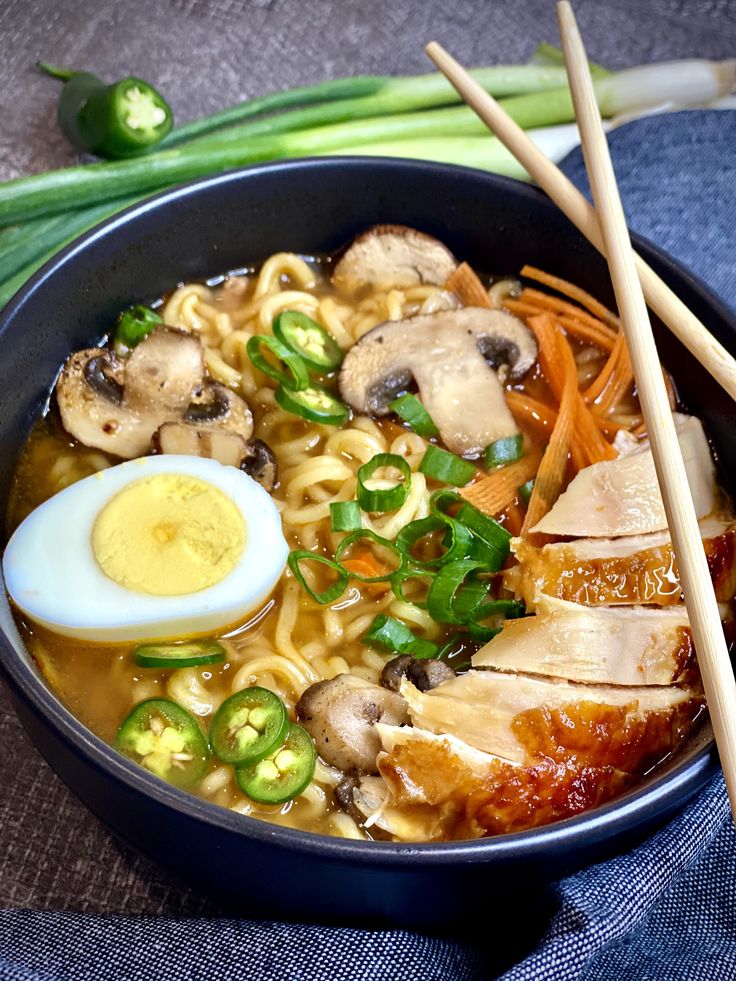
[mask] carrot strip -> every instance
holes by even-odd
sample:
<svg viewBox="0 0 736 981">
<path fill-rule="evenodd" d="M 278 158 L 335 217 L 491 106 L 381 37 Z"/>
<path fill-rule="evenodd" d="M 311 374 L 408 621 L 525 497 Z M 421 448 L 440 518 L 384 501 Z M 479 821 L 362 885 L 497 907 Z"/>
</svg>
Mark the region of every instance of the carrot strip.
<svg viewBox="0 0 736 981">
<path fill-rule="evenodd" d="M 528 454 L 519 460 L 482 477 L 460 491 L 461 496 L 487 515 L 496 516 L 514 503 L 519 488 L 535 475 L 539 464 L 539 454 Z"/>
<path fill-rule="evenodd" d="M 505 509 L 503 525 L 511 535 L 515 537 L 520 534 L 523 523 L 522 511 L 516 500 Z"/>
<path fill-rule="evenodd" d="M 585 308 L 596 317 L 615 330 L 620 330 L 620 322 L 617 316 L 590 294 L 574 284 L 561 278 L 548 273 L 533 266 L 525 265 L 521 271 L 521 275 L 541 283 L 555 290 L 573 300 Z"/>
<path fill-rule="evenodd" d="M 554 408 L 536 400 L 522 392 L 513 389 L 506 391 L 506 397 L 510 410 L 517 421 L 544 434 L 550 434 L 557 418 L 557 412 Z"/>
<path fill-rule="evenodd" d="M 361 549 L 355 551 L 353 555 L 341 562 L 342 566 L 352 572 L 371 578 L 384 575 L 390 571 L 390 567 L 383 563 L 368 549 Z"/>
<path fill-rule="evenodd" d="M 446 289 L 456 294 L 464 306 L 492 308 L 494 306 L 476 273 L 467 263 L 463 261 L 448 278 L 445 284 Z"/>
<path fill-rule="evenodd" d="M 567 314 L 590 326 L 599 331 L 601 335 L 613 341 L 618 334 L 618 330 L 596 318 L 581 308 L 559 298 L 527 286 L 522 292 L 520 299 L 539 304 L 551 312 Z"/>
<path fill-rule="evenodd" d="M 572 443 L 576 414 L 575 409 L 579 394 L 577 382 L 577 369 L 572 352 L 560 328 L 556 327 L 551 316 L 533 318 L 530 323 L 537 336 L 544 336 L 546 344 L 550 343 L 550 334 L 553 333 L 558 358 L 562 365 L 562 388 L 558 418 L 548 445 L 537 473 L 522 529 L 522 535 L 528 534 L 530 528 L 534 525 L 548 512 L 560 495 L 567 472 L 567 463 Z"/>
<path fill-rule="evenodd" d="M 561 313 L 556 313 L 556 319 L 570 335 L 608 352 L 612 349 L 616 337 L 608 333 L 604 334 L 598 327 L 594 327 L 575 318 Z M 520 299 L 506 298 L 503 305 L 511 312 L 519 316 L 534 316 L 548 311 L 545 307 L 529 302 L 522 294 Z"/>
<path fill-rule="evenodd" d="M 585 391 L 584 396 L 586 402 L 594 402 L 602 393 L 613 377 L 617 367 L 621 361 L 622 347 L 625 343 L 623 334 L 619 334 L 616 339 L 614 345 L 606 362 L 598 375 Z"/>
</svg>

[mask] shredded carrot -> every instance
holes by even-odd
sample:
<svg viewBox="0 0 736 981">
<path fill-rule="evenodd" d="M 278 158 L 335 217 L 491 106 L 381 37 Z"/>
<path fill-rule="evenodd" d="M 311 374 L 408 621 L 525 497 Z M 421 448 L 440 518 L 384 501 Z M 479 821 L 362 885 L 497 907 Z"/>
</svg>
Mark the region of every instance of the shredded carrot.
<svg viewBox="0 0 736 981">
<path fill-rule="evenodd" d="M 381 562 L 376 557 L 369 549 L 361 549 L 355 551 L 351 557 L 341 561 L 342 566 L 350 572 L 355 573 L 366 578 L 373 578 L 387 574 L 390 570 L 389 566 Z M 360 583 L 360 589 L 365 592 L 385 592 L 390 586 L 390 582 L 385 580 L 372 583 Z"/>
<path fill-rule="evenodd" d="M 534 399 L 522 392 L 512 389 L 506 391 L 506 400 L 515 419 L 527 427 L 532 428 L 543 434 L 550 434 L 557 418 L 557 412 L 554 408 Z"/>
<path fill-rule="evenodd" d="M 464 306 L 493 308 L 493 304 L 475 271 L 464 261 L 453 272 L 448 278 L 445 284 L 446 289 L 456 294 Z"/>
<path fill-rule="evenodd" d="M 535 289 L 527 287 L 522 292 L 520 300 L 541 306 L 545 309 L 556 314 L 564 314 L 572 317 L 594 329 L 602 338 L 606 338 L 612 343 L 616 338 L 618 331 L 580 308 L 566 301 Z"/>
<path fill-rule="evenodd" d="M 615 341 L 615 335 L 604 333 L 599 328 L 583 322 L 575 317 L 556 312 L 556 319 L 565 329 L 568 334 L 584 342 L 600 348 L 602 351 L 610 352 Z M 547 312 L 545 307 L 526 300 L 524 291 L 519 299 L 504 298 L 504 306 L 511 312 L 519 316 L 532 316 Z"/>
<path fill-rule="evenodd" d="M 519 488 L 534 476 L 539 465 L 539 454 L 530 453 L 519 460 L 483 476 L 460 491 L 461 496 L 486 514 L 495 516 L 510 506 L 517 496 Z"/>
<path fill-rule="evenodd" d="M 621 333 L 617 337 L 609 356 L 606 362 L 598 375 L 585 391 L 584 396 L 586 402 L 593 402 L 600 397 L 605 388 L 608 386 L 614 376 L 617 367 L 620 363 L 622 354 L 622 348 L 625 343 L 623 334 Z"/>
<path fill-rule="evenodd" d="M 620 329 L 620 322 L 618 317 L 595 298 L 581 288 L 570 282 L 532 266 L 526 265 L 521 269 L 521 275 L 541 283 L 553 289 L 579 304 L 610 327 L 617 331 Z"/>
<path fill-rule="evenodd" d="M 529 318 L 528 324 L 535 334 L 539 348 L 539 362 L 546 379 L 558 403 L 562 401 L 569 358 L 573 359 L 576 375 L 576 392 L 574 402 L 574 418 L 575 438 L 569 447 L 574 467 L 577 471 L 592 463 L 605 459 L 612 459 L 616 454 L 612 447 L 604 438 L 577 385 L 577 369 L 571 349 L 552 314 L 547 313 Z M 561 346 L 559 337 L 564 341 Z"/>
<path fill-rule="evenodd" d="M 545 515 L 559 497 L 567 472 L 567 464 L 574 434 L 576 410 L 579 395 L 576 364 L 571 350 L 561 329 L 555 325 L 553 318 L 549 315 L 541 315 L 530 320 L 530 325 L 538 337 L 544 337 L 544 346 L 549 347 L 554 342 L 556 358 L 562 364 L 562 387 L 558 417 L 553 432 L 537 473 L 522 529 L 523 536 Z M 550 351 L 545 351 L 548 360 Z M 543 346 L 540 342 L 540 355 Z"/>
</svg>

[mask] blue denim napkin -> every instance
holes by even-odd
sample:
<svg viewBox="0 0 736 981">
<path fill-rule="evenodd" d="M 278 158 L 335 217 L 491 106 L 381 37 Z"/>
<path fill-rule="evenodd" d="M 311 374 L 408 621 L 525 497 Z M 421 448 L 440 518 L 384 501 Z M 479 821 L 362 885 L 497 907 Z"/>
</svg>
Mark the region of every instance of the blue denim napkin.
<svg viewBox="0 0 736 981">
<path fill-rule="evenodd" d="M 508 957 L 507 933 L 495 932 L 491 905 L 488 930 L 478 940 L 431 937 L 400 930 L 373 931 L 223 918 L 163 918 L 0 910 L 0 981 L 120 981 L 140 978 L 179 981 L 183 978 L 265 981 L 289 977 L 290 981 L 448 981 L 472 981 L 497 977 Z M 519 915 L 518 929 L 528 931 L 527 947 L 542 935 L 537 947 L 502 976 L 507 981 L 594 979 L 598 981 L 736 981 L 736 833 L 731 823 L 723 780 L 719 775 L 671 825 L 629 854 L 580 872 L 552 887 L 554 912 L 545 932 L 533 918 Z M 631 227 L 673 254 L 736 308 L 736 111 L 708 111 L 647 118 L 617 130 L 609 136 L 614 162 Z M 563 168 L 580 187 L 587 187 L 581 155 L 577 151 L 567 159 Z"/>
</svg>

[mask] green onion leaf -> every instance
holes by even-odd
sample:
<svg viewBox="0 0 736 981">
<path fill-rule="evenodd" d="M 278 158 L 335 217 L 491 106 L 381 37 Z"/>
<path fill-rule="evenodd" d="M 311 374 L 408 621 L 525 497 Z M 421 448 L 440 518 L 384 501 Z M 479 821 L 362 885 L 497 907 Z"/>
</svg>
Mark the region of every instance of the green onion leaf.
<svg viewBox="0 0 736 981">
<path fill-rule="evenodd" d="M 407 461 L 399 455 L 390 453 L 382 453 L 376 455 L 369 461 L 361 466 L 357 473 L 357 499 L 362 509 L 367 512 L 382 512 L 395 510 L 402 506 L 408 495 L 411 484 L 411 470 Z M 387 489 L 374 489 L 366 487 L 366 482 L 371 479 L 377 470 L 390 467 L 399 471 L 404 480 Z"/>
<path fill-rule="evenodd" d="M 399 654 L 408 654 L 414 657 L 423 659 L 435 657 L 438 651 L 437 645 L 429 641 L 417 637 L 405 624 L 394 618 L 381 614 L 375 618 L 368 631 L 362 638 L 363 643 L 372 647 L 380 647 Z"/>
<path fill-rule="evenodd" d="M 428 594 L 428 610 L 433 619 L 441 623 L 455 624 L 468 622 L 469 614 L 466 608 L 467 602 L 457 612 L 454 607 L 456 599 L 456 595 L 470 575 L 484 568 L 483 562 L 467 559 L 452 562 L 443 566 L 433 582 Z M 473 609 L 482 601 L 483 595 L 474 589 L 473 596 L 474 600 Z"/>
<path fill-rule="evenodd" d="M 159 325 L 163 323 L 162 317 L 153 309 L 139 304 L 121 313 L 118 319 L 114 334 L 115 345 L 131 349 L 135 347 L 150 333 Z"/>
<path fill-rule="evenodd" d="M 359 529 L 346 536 L 336 549 L 335 560 L 346 572 L 350 577 L 360 582 L 371 583 L 387 581 L 404 566 L 405 559 L 403 554 L 397 545 L 379 536 L 369 529 Z M 350 560 L 346 553 L 357 542 L 369 542 L 371 549 L 382 566 L 385 559 L 394 562 L 394 566 L 388 568 L 385 573 L 372 577 L 366 577 L 356 572 L 346 569 L 343 563 L 343 559 Z"/>
<path fill-rule="evenodd" d="M 518 494 L 527 506 L 530 500 L 534 485 L 534 479 L 531 479 L 518 488 Z"/>
<path fill-rule="evenodd" d="M 390 403 L 390 409 L 406 422 L 419 435 L 426 438 L 439 435 L 439 431 L 429 414 L 420 401 L 413 394 L 405 394 Z"/>
<path fill-rule="evenodd" d="M 424 583 L 428 590 L 434 578 L 434 574 L 428 570 L 414 569 L 404 567 L 396 571 L 391 578 L 391 586 L 396 598 L 403 602 L 414 605 L 421 609 L 427 609 L 426 594 L 423 599 L 418 597 L 417 593 L 413 592 L 408 595 L 405 591 L 405 583 L 413 581 Z"/>
<path fill-rule="evenodd" d="M 467 556 L 471 547 L 472 537 L 469 531 L 461 524 L 450 518 L 437 515 L 430 515 L 424 518 L 417 519 L 404 526 L 397 537 L 396 544 L 412 564 L 424 569 L 435 567 Z M 426 560 L 418 559 L 412 550 L 419 541 L 438 531 L 443 531 L 442 546 L 444 550 L 439 556 Z"/>
<path fill-rule="evenodd" d="M 476 465 L 459 457 L 454 454 L 435 445 L 429 445 L 419 466 L 419 470 L 427 476 L 439 481 L 461 487 L 466 485 L 472 478 L 476 471 Z"/>
<path fill-rule="evenodd" d="M 463 503 L 454 519 L 469 529 L 474 539 L 470 553 L 471 557 L 484 561 L 489 571 L 498 571 L 509 556 L 511 535 L 501 524 L 494 519 L 484 514 L 468 502 Z"/>
<path fill-rule="evenodd" d="M 512 436 L 497 440 L 487 446 L 484 452 L 484 462 L 487 469 L 503 466 L 515 462 L 523 456 L 523 445 L 524 439 L 522 433 Z"/>
<path fill-rule="evenodd" d="M 306 365 L 300 356 L 275 337 L 256 335 L 249 339 L 246 346 L 247 353 L 255 367 L 287 388 L 295 390 L 305 390 L 309 385 L 309 373 Z M 263 349 L 269 351 L 279 359 L 289 371 L 288 375 L 264 355 Z"/>
<path fill-rule="evenodd" d="M 510 600 L 493 600 L 481 604 L 472 611 L 468 624 L 468 631 L 471 637 L 478 642 L 485 643 L 489 641 L 502 630 L 502 620 L 515 619 L 524 615 L 525 611 L 524 605 L 516 601 Z M 483 625 L 489 618 L 494 622 Z"/>
<path fill-rule="evenodd" d="M 362 528 L 362 520 L 359 506 L 357 501 L 345 501 L 343 502 L 334 502 L 330 504 L 331 531 L 335 532 L 349 532 Z"/>
<path fill-rule="evenodd" d="M 348 583 L 348 572 L 336 562 L 326 557 L 312 552 L 295 550 L 290 553 L 287 560 L 290 569 L 299 583 L 316 602 L 322 605 L 328 604 L 339 597 L 344 591 Z M 337 579 L 331 586 L 320 592 L 315 592 L 307 582 L 300 568 L 300 563 L 311 562 L 323 565 L 335 572 Z"/>
</svg>

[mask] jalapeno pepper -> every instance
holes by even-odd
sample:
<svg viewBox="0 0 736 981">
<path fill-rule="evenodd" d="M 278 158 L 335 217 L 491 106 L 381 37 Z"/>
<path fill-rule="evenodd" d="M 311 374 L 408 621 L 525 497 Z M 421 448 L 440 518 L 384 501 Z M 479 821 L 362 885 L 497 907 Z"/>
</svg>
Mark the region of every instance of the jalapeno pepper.
<svg viewBox="0 0 736 981">
<path fill-rule="evenodd" d="M 288 732 L 289 722 L 285 705 L 276 694 L 264 688 L 255 686 L 238 692 L 226 699 L 215 714 L 211 722 L 209 735 L 212 751 L 222 762 L 239 765 L 254 764 L 282 745 Z"/>
<path fill-rule="evenodd" d="M 151 698 L 143 701 L 136 705 L 120 726 L 116 740 L 116 749 L 162 779 L 180 788 L 188 787 L 197 782 L 207 771 L 210 755 L 206 739 L 195 718 L 177 703 L 165 698 Z"/>
<path fill-rule="evenodd" d="M 60 127 L 69 140 L 78 150 L 116 159 L 134 156 L 146 151 L 159 142 L 169 133 L 173 124 L 172 112 L 167 102 L 150 84 L 136 77 L 128 77 L 108 86 L 91 73 L 67 70 L 39 62 L 40 70 L 65 82 L 59 101 L 57 115 Z"/>
<path fill-rule="evenodd" d="M 299 390 L 286 389 L 282 384 L 275 392 L 275 398 L 278 404 L 285 410 L 308 420 L 320 423 L 337 426 L 341 425 L 348 419 L 349 409 L 345 404 L 335 397 L 326 389 L 315 385 Z"/>
<path fill-rule="evenodd" d="M 173 669 L 222 663 L 225 659 L 225 648 L 215 640 L 209 639 L 184 643 L 156 644 L 149 644 L 139 645 L 133 652 L 133 658 L 136 664 L 149 668 L 168 668 Z"/>
<path fill-rule="evenodd" d="M 235 772 L 237 783 L 244 794 L 257 803 L 268 804 L 280 804 L 290 800 L 299 795 L 309 784 L 313 776 L 316 764 L 316 752 L 311 738 L 305 729 L 295 724 L 290 724 L 285 741 L 276 751 L 253 765 L 236 767 Z"/>
<path fill-rule="evenodd" d="M 298 311 L 286 310 L 279 314 L 273 322 L 273 332 L 276 337 L 302 357 L 307 364 L 318 371 L 329 372 L 339 367 L 343 357 L 342 352 L 334 338 L 320 325 L 305 314 Z"/>
</svg>

